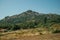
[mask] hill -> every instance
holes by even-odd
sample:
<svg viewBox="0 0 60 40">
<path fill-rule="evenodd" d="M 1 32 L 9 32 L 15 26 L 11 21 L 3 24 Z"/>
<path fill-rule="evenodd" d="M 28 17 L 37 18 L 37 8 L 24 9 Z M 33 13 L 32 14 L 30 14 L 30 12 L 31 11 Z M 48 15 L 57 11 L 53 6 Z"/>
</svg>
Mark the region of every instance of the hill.
<svg viewBox="0 0 60 40">
<path fill-rule="evenodd" d="M 10 31 L 12 30 L 25 29 L 38 28 L 43 27 L 41 28 L 46 28 L 50 30 L 52 30 L 56 32 L 60 32 L 60 15 L 56 14 L 51 14 L 53 13 L 48 14 L 44 14 L 36 12 L 31 10 L 27 10 L 27 11 L 21 13 L 17 15 L 9 16 L 7 16 L 1 20 L 0 21 L 0 28 L 3 29 L 7 29 L 7 31 L 11 30 Z"/>
</svg>

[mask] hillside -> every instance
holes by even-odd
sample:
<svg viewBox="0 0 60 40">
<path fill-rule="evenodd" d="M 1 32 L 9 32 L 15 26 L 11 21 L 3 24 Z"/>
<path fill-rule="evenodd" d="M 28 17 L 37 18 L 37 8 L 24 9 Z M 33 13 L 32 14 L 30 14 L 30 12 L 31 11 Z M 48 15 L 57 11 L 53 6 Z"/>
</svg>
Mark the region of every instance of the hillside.
<svg viewBox="0 0 60 40">
<path fill-rule="evenodd" d="M 9 31 L 21 29 L 25 29 L 38 28 L 42 27 L 43 28 L 47 28 L 47 29 L 56 31 L 60 32 L 60 15 L 56 14 L 51 14 L 53 13 L 48 14 L 44 14 L 36 12 L 31 10 L 27 10 L 27 11 L 21 13 L 17 15 L 9 16 L 7 16 L 1 20 L 0 21 L 0 28 L 2 29 L 6 29 L 6 31 L 7 31 L 11 30 Z"/>
<path fill-rule="evenodd" d="M 60 40 L 60 15 L 51 13 L 49 14 L 45 14 L 36 12 L 31 10 L 27 10 L 27 11 L 21 13 L 17 15 L 7 16 L 4 18 L 0 20 L 0 40 Z"/>
</svg>

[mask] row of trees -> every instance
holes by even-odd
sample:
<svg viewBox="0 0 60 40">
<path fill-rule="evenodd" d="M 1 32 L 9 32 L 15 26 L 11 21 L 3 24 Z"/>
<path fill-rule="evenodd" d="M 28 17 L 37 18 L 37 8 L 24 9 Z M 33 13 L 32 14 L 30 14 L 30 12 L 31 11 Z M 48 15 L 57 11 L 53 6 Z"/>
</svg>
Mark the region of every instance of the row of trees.
<svg viewBox="0 0 60 40">
<path fill-rule="evenodd" d="M 31 22 L 19 23 L 11 24 L 13 23 L 0 23 L 0 28 L 11 30 L 23 29 L 34 28 L 36 27 L 37 23 L 36 22 L 32 22 L 31 20 Z"/>
</svg>

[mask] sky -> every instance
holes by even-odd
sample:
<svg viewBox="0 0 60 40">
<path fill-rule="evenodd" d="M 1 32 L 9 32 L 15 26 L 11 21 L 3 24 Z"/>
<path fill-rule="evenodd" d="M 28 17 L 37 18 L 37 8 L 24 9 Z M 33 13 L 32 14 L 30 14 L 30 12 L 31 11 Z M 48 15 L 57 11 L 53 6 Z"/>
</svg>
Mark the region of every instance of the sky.
<svg viewBox="0 0 60 40">
<path fill-rule="evenodd" d="M 4 18 L 6 16 L 11 16 L 17 14 L 19 14 L 25 11 L 30 10 L 36 11 L 40 13 L 53 13 L 60 14 L 60 0 L 0 0 L 0 19 Z"/>
</svg>

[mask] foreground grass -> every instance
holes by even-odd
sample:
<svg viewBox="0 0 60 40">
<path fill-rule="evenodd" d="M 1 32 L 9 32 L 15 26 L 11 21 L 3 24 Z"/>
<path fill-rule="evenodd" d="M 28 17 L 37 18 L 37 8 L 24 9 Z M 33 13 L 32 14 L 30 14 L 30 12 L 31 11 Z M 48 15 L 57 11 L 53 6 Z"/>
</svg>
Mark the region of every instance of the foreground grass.
<svg viewBox="0 0 60 40">
<path fill-rule="evenodd" d="M 19 30 L 8 32 L 6 32 L 0 33 L 0 40 L 60 40 L 60 33 L 53 34 L 46 29 L 47 28 L 42 29 L 44 28 L 39 29 L 41 28 L 38 28 L 34 29 L 29 29 Z"/>
</svg>

